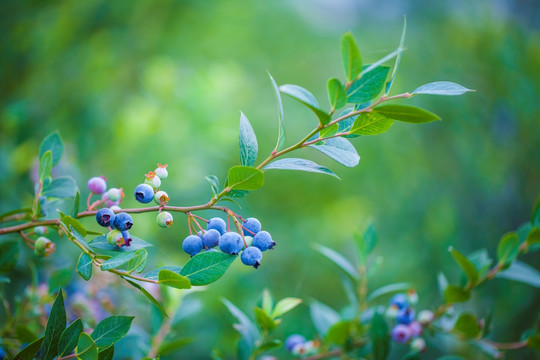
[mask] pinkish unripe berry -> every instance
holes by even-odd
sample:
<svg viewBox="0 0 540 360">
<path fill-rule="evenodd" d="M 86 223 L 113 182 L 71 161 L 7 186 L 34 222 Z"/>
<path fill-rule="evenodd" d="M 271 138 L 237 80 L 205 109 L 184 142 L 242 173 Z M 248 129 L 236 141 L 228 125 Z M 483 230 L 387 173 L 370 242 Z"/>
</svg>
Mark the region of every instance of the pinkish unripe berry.
<svg viewBox="0 0 540 360">
<path fill-rule="evenodd" d="M 166 211 L 162 211 L 162 212 L 158 214 L 156 218 L 156 222 L 159 226 L 163 228 L 166 228 L 171 227 L 169 226 L 173 224 L 173 218 L 172 214 Z"/>
<path fill-rule="evenodd" d="M 162 205 L 166 205 L 167 203 L 170 199 L 168 195 L 165 191 L 157 191 L 154 196 L 154 200 L 157 204 Z"/>
<path fill-rule="evenodd" d="M 419 322 L 415 321 L 413 321 L 408 325 L 411 332 L 412 337 L 417 337 L 421 335 L 423 331 L 423 329 Z"/>
<path fill-rule="evenodd" d="M 107 187 L 105 178 L 103 177 L 92 177 L 88 182 L 87 184 L 90 191 L 95 194 L 102 194 L 106 191 Z"/>
<path fill-rule="evenodd" d="M 159 164 L 156 166 L 158 166 L 155 170 L 155 174 L 162 180 L 166 179 L 168 177 L 167 164 L 161 165 L 163 164 Z"/>
</svg>

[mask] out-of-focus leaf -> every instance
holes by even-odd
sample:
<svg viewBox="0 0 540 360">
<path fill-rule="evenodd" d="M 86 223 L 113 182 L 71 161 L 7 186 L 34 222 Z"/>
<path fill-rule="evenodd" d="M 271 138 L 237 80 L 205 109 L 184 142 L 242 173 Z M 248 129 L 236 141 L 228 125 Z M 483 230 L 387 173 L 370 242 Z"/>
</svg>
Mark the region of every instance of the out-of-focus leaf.
<svg viewBox="0 0 540 360">
<path fill-rule="evenodd" d="M 268 72 L 269 77 L 272 83 L 276 96 L 278 108 L 278 137 L 276 146 L 274 151 L 278 151 L 284 148 L 286 137 L 284 121 L 283 108 L 281 94 L 277 85 L 272 75 Z"/>
<path fill-rule="evenodd" d="M 63 153 L 63 142 L 57 130 L 44 138 L 40 146 L 39 155 L 40 160 L 45 152 L 51 151 L 52 161 L 52 166 L 55 166 L 59 161 Z"/>
<path fill-rule="evenodd" d="M 349 321 L 339 321 L 332 325 L 328 330 L 326 337 L 326 341 L 329 343 L 339 345 L 343 345 L 351 335 L 351 332 L 353 328 L 353 324 Z"/>
<path fill-rule="evenodd" d="M 77 186 L 75 180 L 70 176 L 62 176 L 54 179 L 48 186 L 44 187 L 42 191 L 42 195 L 48 197 L 61 198 L 59 199 L 75 197 L 77 190 Z"/>
<path fill-rule="evenodd" d="M 41 337 L 25 347 L 20 352 L 15 355 L 14 359 L 17 360 L 34 360 L 38 352 L 39 351 L 44 340 L 44 337 Z"/>
<path fill-rule="evenodd" d="M 44 153 L 40 158 L 39 173 L 39 180 L 43 182 L 51 177 L 52 165 L 53 160 L 52 159 L 52 154 L 49 150 Z"/>
<path fill-rule="evenodd" d="M 360 275 L 358 271 L 347 259 L 337 252 L 329 248 L 322 245 L 317 244 L 314 249 L 323 255 L 340 267 L 343 271 L 354 279 L 358 281 L 360 279 Z"/>
<path fill-rule="evenodd" d="M 449 251 L 452 255 L 456 262 L 461 268 L 464 272 L 468 279 L 470 283 L 474 285 L 477 281 L 479 276 L 477 269 L 475 267 L 466 257 L 453 247 L 449 247 Z"/>
<path fill-rule="evenodd" d="M 382 315 L 377 312 L 375 312 L 371 320 L 369 334 L 372 343 L 373 353 L 373 358 L 376 360 L 383 360 L 387 358 L 390 348 L 390 339 L 389 335 L 388 326 Z"/>
<path fill-rule="evenodd" d="M 0 273 L 7 272 L 11 270 L 16 264 L 18 260 L 19 254 L 19 244 L 15 241 L 7 241 L 3 242 L 0 242 Z"/>
<path fill-rule="evenodd" d="M 247 346 L 252 350 L 254 349 L 256 342 L 260 339 L 260 335 L 258 330 L 251 320 L 239 309 L 233 304 L 229 301 L 223 298 L 222 301 L 231 313 L 239 322 L 239 324 L 235 324 L 235 328 L 242 336 L 245 341 Z"/>
<path fill-rule="evenodd" d="M 282 299 L 276 303 L 271 315 L 272 318 L 277 318 L 292 310 L 302 302 L 302 300 L 298 298 L 288 297 L 283 299 Z"/>
<path fill-rule="evenodd" d="M 478 324 L 476 317 L 472 314 L 468 313 L 464 313 L 459 316 L 453 328 L 453 331 L 462 336 L 469 338 L 476 338 L 480 333 L 481 329 Z"/>
<path fill-rule="evenodd" d="M 525 263 L 516 260 L 511 264 L 509 268 L 496 274 L 496 277 L 503 278 L 520 282 L 525 283 L 534 287 L 540 288 L 540 272 L 534 268 Z"/>
<path fill-rule="evenodd" d="M 448 285 L 444 291 L 444 297 L 446 302 L 449 303 L 464 302 L 470 299 L 471 294 L 469 290 L 466 290 L 458 286 L 452 285 Z"/>
<path fill-rule="evenodd" d="M 402 282 L 400 283 L 396 283 L 387 285 L 379 288 L 375 290 L 368 295 L 366 301 L 370 302 L 381 296 L 391 293 L 401 291 L 406 291 L 412 288 L 411 284 L 406 282 Z"/>
<path fill-rule="evenodd" d="M 508 266 L 517 258 L 518 254 L 519 245 L 519 240 L 517 235 L 515 232 L 511 232 L 504 235 L 500 241 L 497 248 L 497 257 L 499 262 L 503 267 Z"/>
<path fill-rule="evenodd" d="M 259 327 L 262 331 L 271 331 L 277 326 L 277 322 L 274 320 L 266 313 L 261 308 L 255 307 L 254 310 L 255 315 L 255 319 Z"/>
<path fill-rule="evenodd" d="M 168 317 L 168 315 L 162 305 L 145 289 L 139 284 L 133 281 L 126 277 L 123 277 L 127 282 L 136 288 L 141 291 L 142 294 L 156 306 L 156 308 L 160 310 L 162 314 L 166 317 Z"/>
<path fill-rule="evenodd" d="M 327 333 L 329 328 L 340 320 L 340 316 L 336 311 L 324 304 L 315 300 L 312 300 L 310 306 L 310 312 L 313 323 L 317 331 L 320 335 L 324 337 Z"/>
<path fill-rule="evenodd" d="M 400 43 L 398 49 L 397 48 L 398 53 L 395 62 L 390 81 L 387 84 L 385 93 L 387 94 L 389 93 L 395 79 L 399 67 L 402 54 L 405 49 L 404 46 L 406 33 L 407 23 L 405 15 L 404 17 L 403 26 L 401 35 L 400 39 Z"/>
<path fill-rule="evenodd" d="M 219 192 L 219 181 L 217 177 L 213 175 L 209 175 L 211 176 L 206 176 L 205 179 L 210 183 L 213 197 L 217 197 L 217 196 Z"/>
</svg>

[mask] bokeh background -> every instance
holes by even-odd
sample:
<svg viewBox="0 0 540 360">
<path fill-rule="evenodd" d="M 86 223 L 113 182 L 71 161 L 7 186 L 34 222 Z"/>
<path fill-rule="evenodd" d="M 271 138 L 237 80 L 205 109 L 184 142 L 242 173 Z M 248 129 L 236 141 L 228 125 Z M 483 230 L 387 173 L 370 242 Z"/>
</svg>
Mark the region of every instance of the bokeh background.
<svg viewBox="0 0 540 360">
<path fill-rule="evenodd" d="M 375 61 L 397 48 L 404 14 L 408 22 L 406 49 L 392 93 L 407 91 L 428 82 L 449 79 L 477 91 L 461 97 L 416 97 L 412 102 L 438 113 L 444 121 L 418 126 L 397 124 L 385 135 L 353 139 L 362 160 L 357 168 L 347 169 L 309 148 L 294 155 L 309 158 L 334 170 L 343 180 L 317 174 L 285 172 L 268 172 L 264 188 L 240 200 L 242 215 L 258 217 L 277 242 L 277 250 L 265 254 L 262 267 L 255 272 L 237 262 L 220 281 L 193 295 L 203 306 L 177 330 L 179 336 L 196 336 L 195 340 L 173 356 L 205 359 L 214 347 L 234 358 L 237 335 L 221 298 L 227 298 L 247 312 L 259 301 L 262 290 L 268 287 L 275 297 L 298 296 L 307 302 L 313 297 L 339 310 L 347 303 L 337 268 L 310 247 L 316 242 L 350 254 L 353 232 L 362 230 L 373 220 L 380 237 L 375 254 L 385 258 L 370 288 L 406 280 L 416 285 L 422 308 L 433 308 L 440 302 L 436 278 L 440 270 L 456 283 L 460 274 L 446 248 L 451 245 L 466 253 L 486 247 L 493 257 L 499 237 L 526 222 L 540 189 L 540 3 L 532 0 L 508 1 L 370 1 L 364 0 L 232 1 L 35 1 L 3 0 L 0 20 L 0 210 L 5 211 L 32 202 L 32 175 L 41 138 L 58 128 L 66 144 L 65 158 L 56 171 L 76 177 L 85 198 L 87 178 L 104 174 L 112 186 L 126 188 L 124 207 L 137 206 L 130 192 L 158 162 L 169 164 L 169 176 L 163 187 L 178 206 L 205 203 L 211 194 L 204 176 L 214 174 L 223 181 L 228 168 L 239 163 L 238 138 L 239 110 L 246 114 L 258 135 L 260 160 L 273 149 L 278 130 L 275 98 L 266 71 L 270 71 L 278 84 L 291 83 L 308 88 L 326 108 L 326 79 L 342 76 L 338 39 L 349 29 L 354 33 L 366 63 Z M 494 340 L 515 341 L 539 313 L 540 290 L 505 280 L 497 280 L 475 293 L 470 308 L 483 315 L 494 312 Z M 172 229 L 157 228 L 152 213 L 135 216 L 134 234 L 155 244 L 151 252 L 151 266 L 185 263 L 188 258 L 179 245 L 187 233 L 186 217 L 177 213 Z M 289 98 L 284 98 L 288 145 L 298 140 L 316 124 L 313 114 Z M 314 337 L 307 306 L 301 306 L 287 317 L 277 335 L 298 332 Z M 76 262 L 77 252 L 72 245 L 59 243 L 57 258 L 42 262 L 45 272 Z M 137 314 L 136 326 L 145 329 L 151 306 L 138 307 L 131 297 L 121 300 L 123 314 Z M 538 256 L 527 256 L 524 261 L 540 268 Z M 19 284 L 13 284 L 14 290 L 28 280 L 21 267 Z"/>
</svg>

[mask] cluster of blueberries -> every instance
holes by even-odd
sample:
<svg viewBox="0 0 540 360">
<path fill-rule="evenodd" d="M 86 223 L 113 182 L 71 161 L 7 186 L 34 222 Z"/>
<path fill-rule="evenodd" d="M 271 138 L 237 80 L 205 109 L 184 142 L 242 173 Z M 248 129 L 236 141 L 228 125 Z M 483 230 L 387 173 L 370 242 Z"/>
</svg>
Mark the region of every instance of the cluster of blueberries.
<svg viewBox="0 0 540 360">
<path fill-rule="evenodd" d="M 206 249 L 206 251 L 216 251 L 216 246 L 224 253 L 232 255 L 238 255 L 241 251 L 241 261 L 246 265 L 258 268 L 262 257 L 262 252 L 273 248 L 276 244 L 272 239 L 270 234 L 266 231 L 261 231 L 261 224 L 257 218 L 248 218 L 242 223 L 243 232 L 243 236 L 236 232 L 227 231 L 227 226 L 224 220 L 218 217 L 209 220 L 207 224 L 207 229 L 199 231 L 196 235 L 190 235 L 185 238 L 182 244 L 183 250 L 190 255 L 193 256 Z"/>
<path fill-rule="evenodd" d="M 124 196 L 123 188 L 111 188 L 107 191 L 107 183 L 105 177 L 99 176 L 101 177 L 93 177 L 89 180 L 87 184 L 88 188 L 92 194 L 102 195 L 101 202 L 108 208 L 110 208 L 114 211 L 118 211 L 121 209 L 119 206 Z"/>
<path fill-rule="evenodd" d="M 107 227 L 112 230 L 107 234 L 107 240 L 111 245 L 122 246 L 129 246 L 132 240 L 130 236 L 129 231 L 133 225 L 133 219 L 128 213 L 122 212 L 114 214 L 114 211 L 109 208 L 101 208 L 96 214 L 96 219 L 98 224 L 104 227 Z"/>
<path fill-rule="evenodd" d="M 419 336 L 423 333 L 423 326 L 429 325 L 434 320 L 434 315 L 432 311 L 428 310 L 423 310 L 416 316 L 415 310 L 410 306 L 417 302 L 417 297 L 416 292 L 411 292 L 407 295 L 402 293 L 395 294 L 391 299 L 386 314 L 388 318 L 396 320 L 391 332 L 391 336 L 394 342 L 403 344 L 410 343 L 411 349 L 419 352 L 425 350 L 425 340 Z"/>
<path fill-rule="evenodd" d="M 147 174 L 145 174 L 146 180 L 137 186 L 134 192 L 135 199 L 139 202 L 145 204 L 150 203 L 153 199 L 159 206 L 165 206 L 170 199 L 166 191 L 160 191 L 161 181 L 168 177 L 167 165 L 158 164 L 158 166 L 155 171 L 151 171 Z M 173 218 L 172 214 L 166 211 L 160 211 L 156 218 L 156 223 L 161 227 L 166 228 L 173 224 Z"/>
</svg>

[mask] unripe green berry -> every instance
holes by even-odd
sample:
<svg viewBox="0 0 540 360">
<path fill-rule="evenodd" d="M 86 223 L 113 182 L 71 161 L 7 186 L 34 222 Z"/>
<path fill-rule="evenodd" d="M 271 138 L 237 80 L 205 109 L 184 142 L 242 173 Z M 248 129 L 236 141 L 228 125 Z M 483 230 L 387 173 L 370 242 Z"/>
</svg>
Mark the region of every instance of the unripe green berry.
<svg viewBox="0 0 540 360">
<path fill-rule="evenodd" d="M 150 171 L 148 174 L 145 174 L 146 179 L 144 182 L 144 183 L 149 185 L 155 190 L 159 189 L 161 182 L 160 178 L 158 176 L 157 177 L 155 172 Z"/>
<path fill-rule="evenodd" d="M 121 200 L 124 196 L 124 194 L 122 188 L 118 189 L 119 188 L 112 188 L 108 190 L 106 194 L 108 199 L 113 202 L 117 202 Z"/>
<path fill-rule="evenodd" d="M 158 214 L 156 218 L 156 222 L 159 226 L 163 228 L 166 228 L 171 227 L 169 226 L 173 224 L 173 218 L 172 214 L 166 211 L 162 211 L 162 212 Z"/>
<path fill-rule="evenodd" d="M 247 244 L 247 248 L 248 247 L 252 246 L 253 242 L 253 237 L 251 236 L 244 236 L 245 242 Z M 246 247 L 244 244 L 244 248 Z"/>
<path fill-rule="evenodd" d="M 110 245 L 116 246 L 120 247 L 124 242 L 124 239 L 122 233 L 118 230 L 111 230 L 107 235 L 107 240 Z"/>
<path fill-rule="evenodd" d="M 40 236 L 45 234 L 46 232 L 47 234 L 47 228 L 43 226 L 38 226 L 34 228 L 34 232 L 36 235 L 40 235 Z"/>
<path fill-rule="evenodd" d="M 154 200 L 157 204 L 162 205 L 166 205 L 167 203 L 170 199 L 168 195 L 165 191 L 157 191 L 154 196 Z"/>
<path fill-rule="evenodd" d="M 42 236 L 37 239 L 34 245 L 34 251 L 36 255 L 41 256 L 49 257 L 55 250 L 55 245 L 52 241 L 47 238 Z"/>
<path fill-rule="evenodd" d="M 155 174 L 162 180 L 166 179 L 168 177 L 167 164 L 161 165 L 163 164 L 158 164 L 158 166 L 155 170 Z"/>
</svg>

